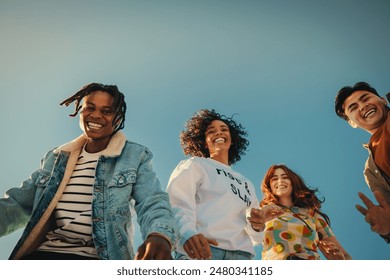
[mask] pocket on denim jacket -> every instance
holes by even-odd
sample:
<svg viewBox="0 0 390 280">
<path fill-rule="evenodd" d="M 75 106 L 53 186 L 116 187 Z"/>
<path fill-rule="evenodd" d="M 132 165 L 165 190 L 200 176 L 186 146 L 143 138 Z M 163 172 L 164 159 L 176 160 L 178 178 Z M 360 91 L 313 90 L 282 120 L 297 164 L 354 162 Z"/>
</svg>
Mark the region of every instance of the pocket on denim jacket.
<svg viewBox="0 0 390 280">
<path fill-rule="evenodd" d="M 136 169 L 129 169 L 115 174 L 108 184 L 109 192 L 109 205 L 110 211 L 112 215 L 116 215 L 116 219 L 124 218 L 125 220 L 129 220 L 133 216 L 131 208 L 132 208 L 131 202 L 132 186 L 136 183 L 137 177 L 137 173 Z"/>
<path fill-rule="evenodd" d="M 129 184 L 133 184 L 135 183 L 137 178 L 137 174 L 136 169 L 129 169 L 115 174 L 108 184 L 108 187 L 116 187 L 120 188 L 125 186 Z"/>
</svg>

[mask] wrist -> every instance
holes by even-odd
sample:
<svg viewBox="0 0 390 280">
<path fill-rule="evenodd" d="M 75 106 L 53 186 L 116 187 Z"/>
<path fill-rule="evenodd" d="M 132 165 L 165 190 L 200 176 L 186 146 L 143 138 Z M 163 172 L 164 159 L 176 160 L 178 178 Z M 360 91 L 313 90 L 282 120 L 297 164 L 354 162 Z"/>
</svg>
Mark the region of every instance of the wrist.
<svg viewBox="0 0 390 280">
<path fill-rule="evenodd" d="M 261 232 L 264 231 L 265 227 L 265 226 L 263 223 L 262 225 L 256 226 L 254 226 L 252 225 L 253 230 L 257 232 Z"/>
<path fill-rule="evenodd" d="M 172 250 L 173 247 L 171 241 L 168 239 L 170 238 L 168 238 L 162 234 L 155 232 L 151 233 L 147 236 L 147 238 L 152 237 L 159 237 L 164 239 L 168 244 L 171 250 Z"/>
</svg>

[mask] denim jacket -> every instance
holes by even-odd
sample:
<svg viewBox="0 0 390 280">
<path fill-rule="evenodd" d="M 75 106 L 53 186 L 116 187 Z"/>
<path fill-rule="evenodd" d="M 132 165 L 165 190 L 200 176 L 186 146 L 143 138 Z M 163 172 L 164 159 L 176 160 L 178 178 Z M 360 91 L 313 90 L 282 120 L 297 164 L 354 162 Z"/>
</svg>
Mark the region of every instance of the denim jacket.
<svg viewBox="0 0 390 280">
<path fill-rule="evenodd" d="M 117 132 L 112 138 L 100 157 L 96 169 L 95 182 L 93 188 L 92 211 L 92 236 L 98 255 L 100 259 L 134 259 L 133 237 L 134 229 L 132 218 L 135 209 L 143 240 L 151 233 L 161 235 L 173 244 L 176 240 L 177 231 L 173 213 L 169 201 L 167 193 L 163 191 L 151 164 L 152 154 L 146 147 L 126 140 L 123 132 Z M 34 251 L 43 241 L 47 232 L 54 229 L 55 223 L 53 211 L 62 194 L 71 175 L 85 141 L 85 136 L 81 136 L 72 141 L 48 152 L 42 160 L 40 168 L 36 171 L 18 188 L 13 188 L 6 192 L 6 198 L 0 200 L 0 236 L 8 234 L 28 224 L 11 255 L 9 259 L 19 259 L 25 255 Z"/>
</svg>

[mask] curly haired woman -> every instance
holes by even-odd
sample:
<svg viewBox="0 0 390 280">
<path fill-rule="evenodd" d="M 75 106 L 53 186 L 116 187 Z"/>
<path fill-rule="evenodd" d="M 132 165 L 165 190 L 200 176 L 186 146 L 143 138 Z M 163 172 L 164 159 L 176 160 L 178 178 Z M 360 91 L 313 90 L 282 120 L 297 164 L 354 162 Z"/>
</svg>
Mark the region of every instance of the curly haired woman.
<svg viewBox="0 0 390 280">
<path fill-rule="evenodd" d="M 257 207 L 258 201 L 253 184 L 246 178 L 232 169 L 231 165 L 239 161 L 250 142 L 244 138 L 247 134 L 242 126 L 233 120 L 212 110 L 202 109 L 191 117 L 186 124 L 186 129 L 181 134 L 181 146 L 185 154 L 191 157 L 180 162 L 171 175 L 167 189 L 180 231 L 181 237 L 177 245 L 175 259 L 212 259 L 216 260 L 233 259 L 252 259 L 255 253 L 252 245 L 262 242 L 262 234 L 253 229 L 247 219 L 252 207 Z"/>
</svg>

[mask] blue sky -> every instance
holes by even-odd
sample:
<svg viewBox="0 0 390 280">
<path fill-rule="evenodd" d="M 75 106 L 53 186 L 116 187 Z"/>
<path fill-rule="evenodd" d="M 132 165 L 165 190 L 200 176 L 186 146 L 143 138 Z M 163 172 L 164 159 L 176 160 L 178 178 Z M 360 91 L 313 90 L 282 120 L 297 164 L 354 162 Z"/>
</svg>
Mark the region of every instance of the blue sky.
<svg viewBox="0 0 390 280">
<path fill-rule="evenodd" d="M 388 81 L 390 60 L 389 46 L 390 4 L 387 0 L 358 1 L 348 0 L 311 1 L 307 0 L 287 1 L 244 0 L 150 1 L 22 1 L 0 0 L 0 76 L 2 107 L 0 114 L 2 125 L 0 171 L 0 194 L 12 187 L 17 187 L 38 167 L 41 158 L 47 150 L 73 139 L 81 133 L 77 118 L 68 117 L 73 108 L 63 108 L 58 104 L 88 82 L 98 82 L 117 85 L 125 94 L 128 107 L 125 132 L 129 139 L 147 145 L 154 154 L 154 166 L 164 190 L 171 172 L 184 157 L 179 144 L 179 134 L 186 120 L 195 112 L 202 108 L 214 109 L 228 116 L 235 114 L 235 119 L 246 127 L 250 144 L 246 155 L 233 168 L 244 174 L 256 185 L 260 200 L 259 184 L 269 166 L 275 163 L 284 163 L 301 175 L 310 186 L 318 188 L 321 196 L 326 198 L 323 209 L 330 217 L 336 237 L 354 259 L 369 260 L 390 259 L 389 246 L 377 235 L 371 232 L 354 205 L 359 202 L 357 191 L 372 196 L 364 181 L 362 172 L 367 154 L 361 145 L 369 140 L 369 133 L 350 127 L 334 114 L 333 101 L 339 88 L 360 81 L 368 81 L 383 95 L 390 90 Z M 0 259 L 7 259 L 22 231 L 0 238 Z"/>
</svg>

